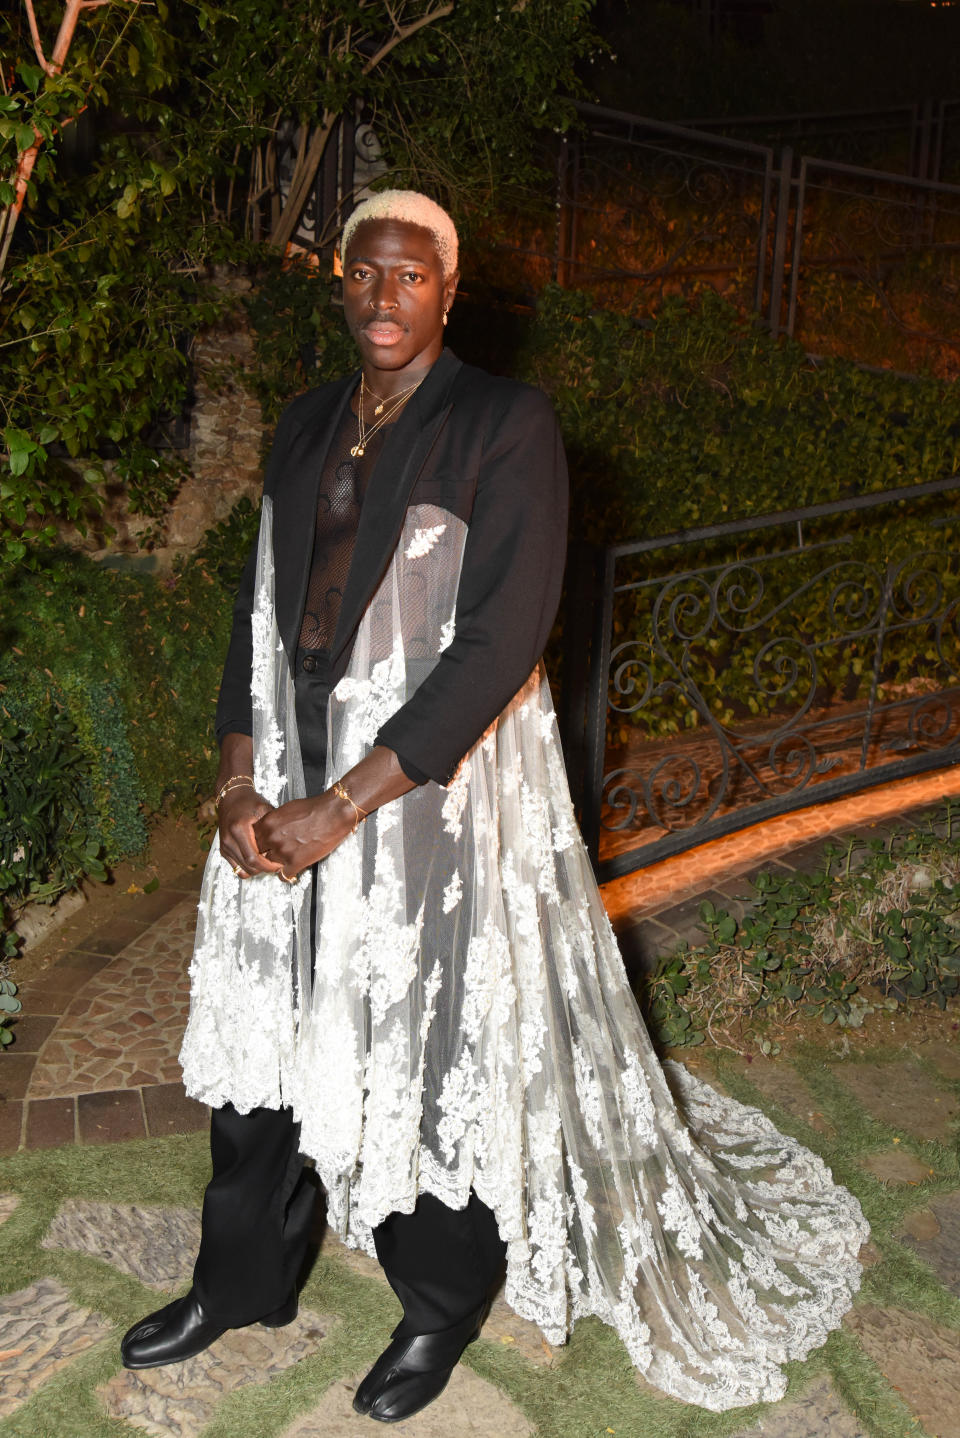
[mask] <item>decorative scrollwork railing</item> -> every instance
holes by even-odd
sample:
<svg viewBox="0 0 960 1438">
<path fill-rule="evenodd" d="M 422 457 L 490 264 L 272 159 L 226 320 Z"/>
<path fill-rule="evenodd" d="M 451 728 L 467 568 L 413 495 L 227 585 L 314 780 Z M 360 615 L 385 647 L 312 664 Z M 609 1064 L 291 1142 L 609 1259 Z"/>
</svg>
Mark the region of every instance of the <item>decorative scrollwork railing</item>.
<svg viewBox="0 0 960 1438">
<path fill-rule="evenodd" d="M 755 821 L 869 786 L 960 761 L 960 479 L 949 480 L 582 553 L 573 578 L 564 667 L 564 739 L 573 786 L 580 797 L 585 838 L 601 879 L 609 879 Z"/>
</svg>

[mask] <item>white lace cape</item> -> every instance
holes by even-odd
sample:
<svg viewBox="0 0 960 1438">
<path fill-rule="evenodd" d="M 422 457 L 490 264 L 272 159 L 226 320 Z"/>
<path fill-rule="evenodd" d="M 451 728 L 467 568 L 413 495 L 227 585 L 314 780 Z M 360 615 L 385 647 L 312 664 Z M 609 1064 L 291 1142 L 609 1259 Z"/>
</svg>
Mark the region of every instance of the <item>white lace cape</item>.
<svg viewBox="0 0 960 1438">
<path fill-rule="evenodd" d="M 371 1249 L 371 1228 L 393 1210 L 410 1211 L 423 1190 L 457 1208 L 472 1189 L 494 1210 L 508 1249 L 507 1301 L 557 1345 L 578 1317 L 592 1313 L 614 1327 L 647 1380 L 674 1397 L 718 1411 L 783 1395 L 782 1365 L 821 1345 L 852 1303 L 861 1275 L 855 1254 L 869 1233 L 859 1205 L 815 1155 L 775 1129 L 762 1113 L 720 1095 L 675 1064 L 659 1066 L 636 1005 L 574 819 L 546 680 L 536 672 L 465 759 L 449 789 L 430 783 L 377 811 L 318 868 L 317 945 L 311 974 L 308 877 L 291 887 L 269 876 L 240 884 L 213 845 L 205 874 L 193 962 L 191 1014 L 181 1056 L 187 1092 L 211 1105 L 292 1106 L 329 1197 L 329 1219 L 346 1242 Z M 444 509 L 412 507 L 395 557 L 361 624 L 350 664 L 329 705 L 330 780 L 355 764 L 451 641 L 465 526 Z M 290 674 L 274 621 L 270 501 L 264 503 L 253 627 L 255 760 L 257 787 L 275 803 L 302 793 Z"/>
</svg>

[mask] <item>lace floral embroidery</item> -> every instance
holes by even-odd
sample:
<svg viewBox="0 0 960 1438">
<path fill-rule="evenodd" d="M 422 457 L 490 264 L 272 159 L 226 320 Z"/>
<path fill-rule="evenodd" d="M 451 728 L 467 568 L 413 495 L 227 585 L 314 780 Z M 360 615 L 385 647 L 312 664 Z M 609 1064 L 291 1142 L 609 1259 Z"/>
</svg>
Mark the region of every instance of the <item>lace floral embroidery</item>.
<svg viewBox="0 0 960 1438">
<path fill-rule="evenodd" d="M 372 1251 L 371 1229 L 393 1210 L 410 1211 L 422 1191 L 460 1207 L 473 1189 L 494 1209 L 508 1249 L 507 1299 L 557 1344 L 577 1318 L 591 1313 L 614 1327 L 646 1380 L 678 1399 L 718 1411 L 781 1397 L 784 1365 L 821 1345 L 849 1307 L 860 1281 L 856 1254 L 868 1231 L 859 1208 L 818 1157 L 775 1129 L 763 1114 L 711 1090 L 675 1063 L 659 1066 L 633 1000 L 573 817 L 547 684 L 538 670 L 465 758 L 448 789 L 427 783 L 377 811 L 318 867 L 318 882 L 239 884 L 213 844 L 205 875 L 191 975 L 191 1013 L 181 1057 L 188 1093 L 208 1103 L 292 1107 L 328 1194 L 329 1220 L 348 1242 Z M 329 772 L 342 774 L 367 752 L 384 720 L 402 704 L 451 641 L 466 527 L 446 511 L 424 504 L 410 510 L 394 557 L 357 631 L 348 669 L 329 704 Z M 265 503 L 252 630 L 255 774 L 274 803 L 303 793 L 291 679 L 273 616 L 271 507 Z M 316 909 L 317 946 L 311 946 L 311 901 Z"/>
<path fill-rule="evenodd" d="M 429 528 L 417 528 L 412 538 L 404 551 L 404 558 L 409 559 L 415 559 L 423 557 L 429 553 L 446 530 L 446 524 L 440 524 Z"/>
</svg>

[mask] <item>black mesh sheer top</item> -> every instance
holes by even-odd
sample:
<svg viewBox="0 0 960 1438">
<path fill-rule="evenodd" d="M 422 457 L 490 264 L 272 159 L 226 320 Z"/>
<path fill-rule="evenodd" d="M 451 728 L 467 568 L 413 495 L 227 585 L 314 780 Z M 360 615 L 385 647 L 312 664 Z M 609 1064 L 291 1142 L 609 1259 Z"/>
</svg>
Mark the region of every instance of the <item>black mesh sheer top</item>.
<svg viewBox="0 0 960 1438">
<path fill-rule="evenodd" d="M 329 652 L 332 647 L 352 558 L 367 485 L 388 434 L 404 405 L 367 441 L 362 457 L 349 453 L 358 440 L 358 420 L 348 406 L 330 446 L 319 485 L 313 552 L 299 640 L 298 661 L 307 650 L 312 655 L 311 672 L 318 681 L 326 678 Z M 416 784 L 428 783 L 428 776 L 397 754 L 398 760 L 405 773 Z"/>
<path fill-rule="evenodd" d="M 358 440 L 357 418 L 348 406 L 330 446 L 319 486 L 313 553 L 299 640 L 300 648 L 326 656 L 332 646 L 353 553 L 362 506 L 368 482 L 393 420 L 368 440 L 364 455 L 352 457 L 349 450 Z"/>
</svg>

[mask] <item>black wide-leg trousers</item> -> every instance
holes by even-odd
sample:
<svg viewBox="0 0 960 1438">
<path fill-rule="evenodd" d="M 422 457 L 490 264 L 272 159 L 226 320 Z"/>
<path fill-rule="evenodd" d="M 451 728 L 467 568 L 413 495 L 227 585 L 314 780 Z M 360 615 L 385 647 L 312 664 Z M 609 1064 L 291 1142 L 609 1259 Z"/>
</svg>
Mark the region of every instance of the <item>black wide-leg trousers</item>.
<svg viewBox="0 0 960 1438">
<path fill-rule="evenodd" d="M 228 1327 L 249 1324 L 282 1306 L 294 1288 L 310 1238 L 317 1189 L 298 1149 L 299 1129 L 289 1110 L 256 1109 L 244 1116 L 229 1105 L 213 1111 L 211 1118 L 212 1176 L 204 1197 L 201 1243 L 194 1274 L 194 1286 L 205 1312 Z M 436 1332 L 455 1326 L 482 1306 L 502 1269 L 505 1252 L 492 1211 L 472 1193 L 464 1210 L 452 1210 L 430 1194 L 421 1195 L 412 1214 L 393 1213 L 373 1231 L 378 1258 L 405 1312 L 394 1337 Z"/>
</svg>

